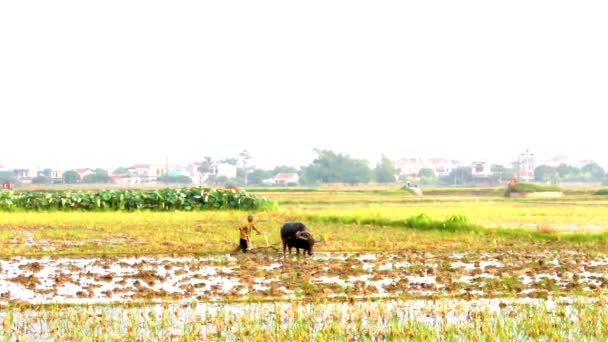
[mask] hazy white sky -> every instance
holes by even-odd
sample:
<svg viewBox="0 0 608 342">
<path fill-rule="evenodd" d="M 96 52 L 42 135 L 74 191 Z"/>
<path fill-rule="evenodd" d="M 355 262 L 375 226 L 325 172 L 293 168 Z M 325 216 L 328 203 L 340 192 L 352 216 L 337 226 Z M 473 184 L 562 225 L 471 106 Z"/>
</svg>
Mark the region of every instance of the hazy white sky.
<svg viewBox="0 0 608 342">
<path fill-rule="evenodd" d="M 510 159 L 528 147 L 542 157 L 560 154 L 596 159 L 608 166 L 604 143 L 608 98 L 608 2 L 604 1 L 266 1 L 78 1 L 0 1 L 0 164 L 7 166 L 93 167 L 164 161 L 167 155 L 171 162 L 197 161 L 208 155 L 216 159 L 234 156 L 246 148 L 258 167 L 308 164 L 315 155 L 312 148 L 330 149 L 375 162 L 383 152 L 392 157 L 425 156 Z"/>
</svg>

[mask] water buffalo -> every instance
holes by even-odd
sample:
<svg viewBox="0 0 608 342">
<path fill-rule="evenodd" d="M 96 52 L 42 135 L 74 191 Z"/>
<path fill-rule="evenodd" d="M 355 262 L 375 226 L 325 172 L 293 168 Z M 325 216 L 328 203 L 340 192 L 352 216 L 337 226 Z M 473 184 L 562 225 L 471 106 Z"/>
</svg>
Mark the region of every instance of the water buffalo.
<svg viewBox="0 0 608 342">
<path fill-rule="evenodd" d="M 313 246 L 315 241 L 311 233 L 307 228 L 302 222 L 294 222 L 290 221 L 285 223 L 281 228 L 281 237 L 283 244 L 283 249 L 284 255 L 286 252 L 286 248 L 289 247 L 289 252 L 291 255 L 291 249 L 296 248 L 297 255 L 300 251 L 298 250 L 303 249 L 305 255 L 308 251 L 308 255 L 312 255 Z"/>
</svg>

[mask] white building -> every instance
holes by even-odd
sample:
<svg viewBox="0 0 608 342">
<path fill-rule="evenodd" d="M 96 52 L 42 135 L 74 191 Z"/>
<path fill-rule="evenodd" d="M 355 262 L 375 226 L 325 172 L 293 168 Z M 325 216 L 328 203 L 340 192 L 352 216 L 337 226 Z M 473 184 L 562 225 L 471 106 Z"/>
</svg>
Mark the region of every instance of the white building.
<svg viewBox="0 0 608 342">
<path fill-rule="evenodd" d="M 477 179 L 484 178 L 488 178 L 493 175 L 492 174 L 491 165 L 488 161 L 484 160 L 485 161 L 476 161 L 471 164 L 472 177 Z"/>
<path fill-rule="evenodd" d="M 237 169 L 236 165 L 229 164 L 223 163 L 212 164 L 210 174 L 218 177 L 222 177 L 222 176 L 227 178 L 230 179 L 236 178 L 237 174 Z"/>
<path fill-rule="evenodd" d="M 38 168 L 32 168 L 20 168 L 14 169 L 15 178 L 20 182 L 24 184 L 30 184 L 34 178 L 38 176 L 39 170 Z"/>
</svg>

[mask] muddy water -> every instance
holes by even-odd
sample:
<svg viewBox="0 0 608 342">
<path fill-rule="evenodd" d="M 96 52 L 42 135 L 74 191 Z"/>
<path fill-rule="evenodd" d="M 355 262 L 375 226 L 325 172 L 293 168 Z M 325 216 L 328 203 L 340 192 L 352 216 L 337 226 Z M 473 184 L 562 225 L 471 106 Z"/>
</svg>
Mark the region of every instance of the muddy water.
<svg viewBox="0 0 608 342">
<path fill-rule="evenodd" d="M 448 297 L 478 298 L 504 296 L 529 298 L 575 293 L 590 293 L 608 288 L 608 257 L 587 255 L 573 252 L 538 251 L 529 253 L 515 252 L 477 253 L 466 254 L 452 253 L 439 254 L 410 252 L 398 253 L 321 253 L 309 258 L 284 257 L 277 255 L 225 255 L 198 258 L 190 257 L 164 257 L 150 256 L 115 258 L 63 258 L 48 257 L 38 258 L 16 257 L 0 260 L 0 304 L 11 302 L 44 303 L 100 303 L 165 300 L 184 301 L 201 300 L 206 301 L 341 297 L 439 298 Z"/>
</svg>

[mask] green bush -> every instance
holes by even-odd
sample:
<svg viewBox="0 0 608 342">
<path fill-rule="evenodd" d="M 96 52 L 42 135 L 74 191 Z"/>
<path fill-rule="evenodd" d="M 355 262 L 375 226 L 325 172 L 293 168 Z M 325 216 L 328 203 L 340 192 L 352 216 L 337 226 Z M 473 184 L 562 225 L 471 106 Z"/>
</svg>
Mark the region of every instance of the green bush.
<svg viewBox="0 0 608 342">
<path fill-rule="evenodd" d="M 219 189 L 196 187 L 190 188 L 172 189 L 134 190 L 118 190 L 78 191 L 74 192 L 68 191 L 44 192 L 35 191 L 27 192 L 18 192 L 10 191 L 0 192 L 0 210 L 74 210 L 92 211 L 101 210 L 141 210 L 164 211 L 182 210 L 186 211 L 211 209 L 215 210 L 234 209 L 250 210 L 257 209 L 264 209 L 276 206 L 276 203 L 265 198 L 259 198 L 244 191 L 236 191 L 232 189 Z"/>
<path fill-rule="evenodd" d="M 559 192 L 563 191 L 559 186 L 553 185 L 543 185 L 531 183 L 517 183 L 512 185 L 507 188 L 505 196 L 509 196 L 512 193 L 516 193 L 525 194 L 535 192 Z"/>
<path fill-rule="evenodd" d="M 605 188 L 601 189 L 595 192 L 594 195 L 608 195 L 608 188 Z"/>
<path fill-rule="evenodd" d="M 463 231 L 470 232 L 480 231 L 483 227 L 471 223 L 467 217 L 463 215 L 454 215 L 445 220 L 435 220 L 423 213 L 404 219 L 393 220 L 386 218 L 347 216 L 323 215 L 309 215 L 308 220 L 316 222 L 329 223 L 354 224 L 366 224 L 399 227 L 421 230 L 435 230 L 451 232 Z"/>
</svg>

